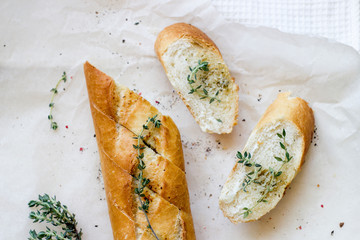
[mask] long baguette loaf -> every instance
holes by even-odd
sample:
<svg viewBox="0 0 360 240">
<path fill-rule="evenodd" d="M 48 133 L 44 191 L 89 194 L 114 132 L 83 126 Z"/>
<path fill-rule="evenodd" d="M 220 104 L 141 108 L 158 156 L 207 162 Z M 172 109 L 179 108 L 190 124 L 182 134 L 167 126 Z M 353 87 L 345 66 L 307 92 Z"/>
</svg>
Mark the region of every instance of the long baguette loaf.
<svg viewBox="0 0 360 240">
<path fill-rule="evenodd" d="M 191 25 L 183 23 L 178 23 L 165 28 L 160 32 L 155 43 L 155 51 L 164 68 L 169 80 L 184 102 L 200 126 L 201 130 L 205 132 L 222 134 L 223 133 L 230 133 L 237 122 L 238 108 L 238 87 L 231 76 L 219 50 L 215 44 L 207 35 L 197 28 Z M 190 74 L 193 70 L 197 74 Z"/>
<path fill-rule="evenodd" d="M 149 125 L 149 129 L 144 132 L 142 143 L 144 156 L 143 160 L 146 166 L 143 172 L 144 177 L 151 181 L 144 189 L 144 198 L 150 201 L 147 216 L 157 236 L 161 239 L 195 239 L 195 235 L 189 201 L 189 196 L 185 174 L 182 147 L 179 131 L 170 117 L 163 115 L 147 101 L 126 87 L 116 84 L 113 79 L 86 62 L 84 68 L 90 103 L 99 150 L 109 212 L 114 238 L 118 240 L 129 239 L 156 239 L 149 229 L 145 214 L 139 208 L 140 204 L 134 189 L 139 185 L 136 177 L 139 173 L 136 145 L 138 140 L 136 138 L 140 133 L 147 119 L 156 115 L 161 122 L 161 126 L 157 128 Z"/>
<path fill-rule="evenodd" d="M 268 108 L 252 132 L 244 148 L 243 153 L 237 155 L 240 162 L 236 163 L 225 184 L 221 192 L 219 201 L 220 207 L 226 217 L 228 217 L 233 223 L 254 221 L 258 219 L 275 207 L 282 197 L 287 187 L 299 171 L 304 161 L 305 155 L 311 142 L 314 128 L 314 120 L 313 111 L 303 99 L 290 97 L 290 93 L 281 93 L 278 97 Z"/>
</svg>

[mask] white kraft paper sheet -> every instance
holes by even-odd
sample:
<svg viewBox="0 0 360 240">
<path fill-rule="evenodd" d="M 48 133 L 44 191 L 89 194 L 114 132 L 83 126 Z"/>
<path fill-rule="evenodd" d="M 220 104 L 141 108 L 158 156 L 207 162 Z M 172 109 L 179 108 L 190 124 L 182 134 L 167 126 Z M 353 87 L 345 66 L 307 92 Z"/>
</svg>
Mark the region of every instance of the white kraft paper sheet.
<svg viewBox="0 0 360 240">
<path fill-rule="evenodd" d="M 0 239 L 27 239 L 29 229 L 45 229 L 38 224 L 33 224 L 28 217 L 30 210 L 27 206 L 28 201 L 44 193 L 55 195 L 75 213 L 86 240 L 112 239 L 112 235 L 100 170 L 99 156 L 89 106 L 82 64 L 87 60 L 119 82 L 140 93 L 163 113 L 172 117 L 181 132 L 191 204 L 197 239 L 356 239 L 359 224 L 360 170 L 359 126 L 360 122 L 360 55 L 350 47 L 323 39 L 287 34 L 268 28 L 249 28 L 223 20 L 209 1 L 69 1 L 8 1 L 1 1 L 0 25 L 2 32 L 0 39 L 0 125 L 2 129 L 0 139 L 0 192 Z M 218 199 L 222 186 L 234 164 L 236 151 L 241 150 L 257 121 L 279 92 L 289 91 L 309 102 L 315 113 L 316 133 L 303 167 L 276 208 L 260 220 L 252 223 L 235 225 L 224 217 L 218 206 Z M 231 134 L 222 136 L 202 132 L 168 81 L 152 47 L 157 35 L 164 27 L 176 22 L 187 22 L 199 27 L 217 44 L 239 87 L 239 122 Z M 48 120 L 50 93 L 63 71 L 67 72 L 69 82 L 62 83 L 55 99 L 54 118 L 60 128 L 55 132 L 50 129 Z M 339 222 L 345 222 L 341 229 Z"/>
</svg>

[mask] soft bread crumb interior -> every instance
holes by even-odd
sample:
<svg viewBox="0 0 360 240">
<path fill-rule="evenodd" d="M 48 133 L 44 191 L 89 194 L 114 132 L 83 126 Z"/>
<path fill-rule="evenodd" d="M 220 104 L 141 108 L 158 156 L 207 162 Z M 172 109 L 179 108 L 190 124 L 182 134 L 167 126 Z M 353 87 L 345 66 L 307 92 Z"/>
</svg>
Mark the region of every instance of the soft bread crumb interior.
<svg viewBox="0 0 360 240">
<path fill-rule="evenodd" d="M 276 170 L 280 168 L 282 163 L 276 160 L 274 156 L 285 158 L 285 152 L 280 146 L 279 142 L 283 141 L 276 135 L 286 129 L 286 140 L 288 152 L 293 158 L 281 168 L 282 174 L 277 178 L 279 182 L 274 190 L 267 195 L 266 199 L 268 202 L 259 203 L 246 218 L 243 218 L 243 208 L 250 208 L 256 204 L 257 200 L 261 198 L 261 193 L 265 188 L 261 186 L 253 183 L 247 187 L 247 193 L 242 190 L 242 184 L 247 175 L 252 169 L 237 162 L 222 190 L 220 197 L 220 206 L 226 216 L 233 222 L 244 222 L 258 219 L 274 208 L 282 197 L 287 186 L 295 176 L 301 164 L 302 152 L 304 144 L 299 130 L 292 122 L 286 121 L 278 121 L 275 123 L 269 123 L 252 133 L 245 147 L 243 152 L 247 152 L 251 153 L 253 161 L 262 165 L 264 170 L 270 167 Z M 259 179 L 269 179 L 270 174 L 266 173 L 259 177 Z"/>
<path fill-rule="evenodd" d="M 199 124 L 201 129 L 206 132 L 223 133 L 227 133 L 231 132 L 237 113 L 237 87 L 232 80 L 228 69 L 221 57 L 209 49 L 206 49 L 187 39 L 180 39 L 169 45 L 167 51 L 162 55 L 162 60 L 168 76 L 169 80 L 178 93 L 182 96 L 185 102 L 191 110 L 196 120 Z M 206 88 L 210 96 L 215 96 L 216 92 L 220 89 L 218 97 L 222 102 L 215 101 L 210 104 L 210 99 L 201 99 L 197 93 L 189 94 L 191 88 L 187 81 L 187 77 L 191 72 L 189 67 L 193 68 L 198 65 L 199 60 L 209 62 L 209 71 L 207 72 L 200 70 L 197 74 L 197 79 L 193 86 L 195 87 L 200 84 Z"/>
</svg>

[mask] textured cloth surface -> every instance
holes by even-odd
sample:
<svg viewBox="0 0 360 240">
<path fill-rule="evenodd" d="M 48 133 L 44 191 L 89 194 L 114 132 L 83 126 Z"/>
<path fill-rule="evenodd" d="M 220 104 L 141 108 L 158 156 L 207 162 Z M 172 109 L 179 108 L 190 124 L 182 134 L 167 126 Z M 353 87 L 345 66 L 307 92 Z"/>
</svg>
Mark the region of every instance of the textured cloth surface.
<svg viewBox="0 0 360 240">
<path fill-rule="evenodd" d="M 359 51 L 360 47 L 360 0 L 294 0 L 290 1 L 286 0 L 211 0 L 217 9 L 227 20 L 237 22 L 248 25 L 273 27 L 285 32 L 320 36 L 335 40 L 353 47 Z"/>
</svg>

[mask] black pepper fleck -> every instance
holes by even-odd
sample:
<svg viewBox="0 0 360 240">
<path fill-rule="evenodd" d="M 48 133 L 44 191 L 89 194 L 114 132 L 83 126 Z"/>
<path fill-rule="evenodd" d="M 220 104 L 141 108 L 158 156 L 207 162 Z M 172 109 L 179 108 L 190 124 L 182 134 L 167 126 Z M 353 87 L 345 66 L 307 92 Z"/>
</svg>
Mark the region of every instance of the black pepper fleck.
<svg viewBox="0 0 360 240">
<path fill-rule="evenodd" d="M 139 25 L 139 22 L 135 22 L 134 25 Z"/>
<path fill-rule="evenodd" d="M 331 236 L 335 235 L 334 234 L 334 230 L 332 231 L 331 232 Z"/>
<path fill-rule="evenodd" d="M 98 225 L 95 225 L 95 227 L 98 227 Z"/>
</svg>

